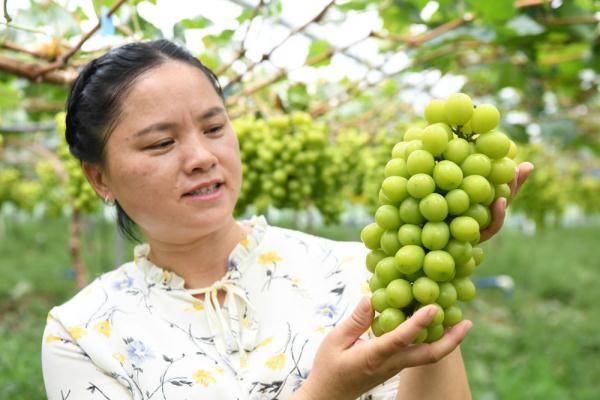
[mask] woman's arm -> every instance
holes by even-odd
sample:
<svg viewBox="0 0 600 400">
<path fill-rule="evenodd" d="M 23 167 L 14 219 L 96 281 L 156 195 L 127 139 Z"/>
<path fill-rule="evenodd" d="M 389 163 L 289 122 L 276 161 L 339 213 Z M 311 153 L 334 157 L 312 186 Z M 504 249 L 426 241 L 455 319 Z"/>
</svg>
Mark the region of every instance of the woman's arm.
<svg viewBox="0 0 600 400">
<path fill-rule="evenodd" d="M 472 399 L 463 361 L 459 346 L 456 349 L 441 360 L 435 363 L 416 367 L 406 368 L 400 372 L 400 381 L 396 399 L 399 400 L 436 400 L 440 399 L 449 400 L 459 400 Z"/>
<path fill-rule="evenodd" d="M 69 333 L 57 320 L 50 319 L 47 323 L 42 342 L 42 364 L 43 376 L 48 400 L 54 400 L 97 399 L 128 400 L 132 399 L 130 392 L 114 378 L 105 374 L 91 361 Z"/>
</svg>

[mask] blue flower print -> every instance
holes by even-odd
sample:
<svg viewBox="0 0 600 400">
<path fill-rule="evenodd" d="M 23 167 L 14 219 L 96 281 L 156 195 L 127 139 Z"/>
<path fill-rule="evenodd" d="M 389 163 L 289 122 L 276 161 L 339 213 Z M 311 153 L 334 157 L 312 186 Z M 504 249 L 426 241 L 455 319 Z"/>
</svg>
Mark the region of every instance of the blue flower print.
<svg viewBox="0 0 600 400">
<path fill-rule="evenodd" d="M 127 349 L 128 355 L 134 364 L 138 365 L 142 364 L 145 360 L 154 358 L 154 354 L 152 352 L 150 348 L 140 341 L 134 340 L 128 344 L 128 348 Z"/>
<path fill-rule="evenodd" d="M 337 310 L 335 305 L 327 303 L 318 307 L 318 313 L 323 315 L 326 316 L 331 319 L 337 314 Z"/>
<path fill-rule="evenodd" d="M 306 369 L 302 369 L 301 373 L 297 368 L 293 375 L 295 379 L 293 384 L 292 391 L 296 392 L 307 378 L 308 378 L 310 371 L 311 370 Z"/>
<path fill-rule="evenodd" d="M 120 280 L 113 282 L 113 286 L 116 290 L 120 290 L 129 289 L 133 284 L 133 278 L 129 276 L 126 276 L 126 277 L 121 280 Z"/>
</svg>

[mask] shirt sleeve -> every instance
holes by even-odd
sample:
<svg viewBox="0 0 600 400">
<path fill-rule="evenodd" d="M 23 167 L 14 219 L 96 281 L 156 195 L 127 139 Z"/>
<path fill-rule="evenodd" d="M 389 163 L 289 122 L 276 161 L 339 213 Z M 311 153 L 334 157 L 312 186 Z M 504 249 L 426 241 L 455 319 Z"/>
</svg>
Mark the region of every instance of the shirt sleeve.
<svg viewBox="0 0 600 400">
<path fill-rule="evenodd" d="M 102 372 L 90 359 L 73 338 L 71 334 L 55 319 L 49 318 L 44 332 L 41 352 L 43 377 L 48 400 L 100 399 L 121 400 L 131 400 L 132 396 L 128 389 L 114 378 Z"/>
</svg>

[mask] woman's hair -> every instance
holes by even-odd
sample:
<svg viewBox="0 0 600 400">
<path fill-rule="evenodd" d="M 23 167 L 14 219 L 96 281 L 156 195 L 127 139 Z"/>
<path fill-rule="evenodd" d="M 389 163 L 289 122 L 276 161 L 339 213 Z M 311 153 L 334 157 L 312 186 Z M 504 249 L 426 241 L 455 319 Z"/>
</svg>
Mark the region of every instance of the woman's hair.
<svg viewBox="0 0 600 400">
<path fill-rule="evenodd" d="M 224 100 L 223 92 L 216 75 L 186 49 L 168 40 L 160 40 L 130 43 L 113 49 L 85 65 L 71 87 L 67 102 L 66 117 L 66 140 L 72 155 L 81 161 L 103 165 L 105 160 L 105 146 L 109 136 L 116 126 L 119 119 L 123 100 L 138 77 L 145 72 L 161 65 L 170 60 L 184 62 L 201 70 L 209 80 L 217 93 Z M 133 231 L 135 223 L 125 212 L 115 199 L 118 228 L 123 235 L 139 242 Z"/>
</svg>

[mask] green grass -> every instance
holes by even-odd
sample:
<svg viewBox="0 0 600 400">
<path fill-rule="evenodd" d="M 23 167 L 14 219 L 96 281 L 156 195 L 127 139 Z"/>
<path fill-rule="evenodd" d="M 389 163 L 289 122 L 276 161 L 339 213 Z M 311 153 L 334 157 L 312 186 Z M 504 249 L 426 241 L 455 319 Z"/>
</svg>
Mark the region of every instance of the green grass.
<svg viewBox="0 0 600 400">
<path fill-rule="evenodd" d="M 516 286 L 513 298 L 507 298 L 497 289 L 480 289 L 476 298 L 464 307 L 465 316 L 475 323 L 462 346 L 474 399 L 596 399 L 600 383 L 600 306 L 597 298 L 600 285 L 600 263 L 596 249 L 600 235 L 600 227 L 579 228 L 554 228 L 534 236 L 526 236 L 519 232 L 507 229 L 485 245 L 486 259 L 476 272 L 476 276 L 507 274 L 514 279 Z M 45 399 L 41 373 L 39 351 L 46 314 L 52 306 L 63 302 L 75 294 L 74 283 L 70 276 L 67 220 L 20 221 L 4 221 L 4 228 L 0 228 L 0 399 Z M 113 267 L 114 228 L 111 224 L 87 221 L 83 228 L 84 257 L 92 277 Z M 319 235 L 346 240 L 358 240 L 358 227 L 333 227 L 317 231 Z M 281 221 L 281 225 L 292 227 L 292 221 Z M 126 247 L 126 255 L 130 255 L 131 244 Z"/>
</svg>

